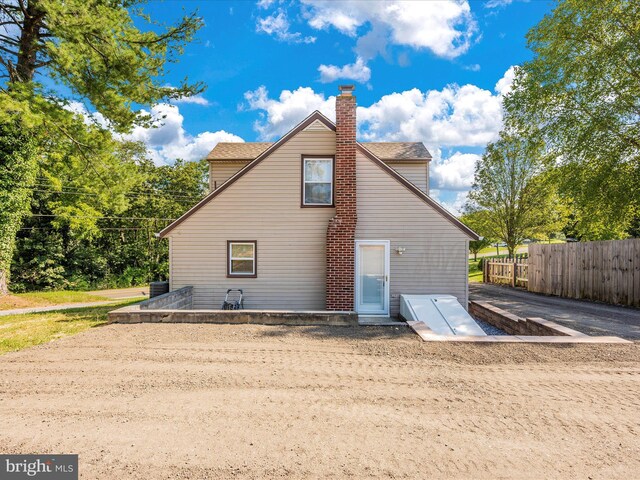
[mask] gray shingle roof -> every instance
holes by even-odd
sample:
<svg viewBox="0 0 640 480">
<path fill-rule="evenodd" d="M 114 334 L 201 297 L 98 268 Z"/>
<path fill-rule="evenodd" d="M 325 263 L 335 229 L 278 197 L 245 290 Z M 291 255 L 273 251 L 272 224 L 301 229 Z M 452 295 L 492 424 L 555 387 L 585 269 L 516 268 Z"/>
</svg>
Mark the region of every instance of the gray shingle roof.
<svg viewBox="0 0 640 480">
<path fill-rule="evenodd" d="M 366 148 L 379 158 L 385 160 L 428 160 L 432 157 L 422 142 L 361 142 L 365 148 Z M 220 142 L 214 148 L 207 157 L 208 160 L 253 160 L 273 144 L 270 142 L 246 142 L 242 143 Z"/>
<path fill-rule="evenodd" d="M 242 142 L 238 143 L 226 142 L 219 142 L 214 148 L 207 157 L 208 160 L 253 160 L 274 143 L 271 142 Z"/>
<path fill-rule="evenodd" d="M 379 158 L 383 160 L 414 160 L 419 159 L 424 160 L 428 160 L 432 158 L 430 154 L 422 142 L 361 142 L 364 147 L 366 148 Z"/>
</svg>

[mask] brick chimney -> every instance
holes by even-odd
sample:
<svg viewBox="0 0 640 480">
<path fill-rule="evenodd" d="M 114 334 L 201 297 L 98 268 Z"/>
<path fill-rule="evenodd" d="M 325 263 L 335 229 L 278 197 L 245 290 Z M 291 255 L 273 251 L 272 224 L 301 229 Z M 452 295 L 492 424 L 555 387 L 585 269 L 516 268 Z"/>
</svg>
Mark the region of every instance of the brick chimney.
<svg viewBox="0 0 640 480">
<path fill-rule="evenodd" d="M 350 311 L 354 309 L 355 230 L 357 221 L 356 206 L 356 99 L 353 93 L 354 85 L 344 85 L 339 87 L 341 92 L 336 98 L 336 143 L 334 195 L 336 214 L 329 222 L 327 232 L 326 249 L 327 269 L 326 306 L 327 310 L 343 310 Z"/>
</svg>

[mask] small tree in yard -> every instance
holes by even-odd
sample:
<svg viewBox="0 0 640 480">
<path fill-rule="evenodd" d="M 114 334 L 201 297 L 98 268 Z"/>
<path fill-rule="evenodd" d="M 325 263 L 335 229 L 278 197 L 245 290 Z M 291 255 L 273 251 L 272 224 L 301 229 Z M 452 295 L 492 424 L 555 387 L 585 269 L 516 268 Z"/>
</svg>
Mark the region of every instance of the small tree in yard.
<svg viewBox="0 0 640 480">
<path fill-rule="evenodd" d="M 460 217 L 460 221 L 461 221 L 470 228 L 478 233 L 487 231 L 486 225 L 487 219 L 486 212 L 478 211 L 477 212 L 467 213 Z M 491 246 L 492 240 L 486 237 L 482 237 L 478 240 L 469 242 L 469 250 L 474 256 L 474 261 L 477 261 L 477 254 L 484 248 Z"/>
<path fill-rule="evenodd" d="M 491 245 L 491 242 L 487 239 L 483 237 L 479 240 L 469 242 L 469 248 L 470 252 L 474 255 L 474 261 L 477 261 L 477 255 L 480 251 L 481 250 Z"/>
<path fill-rule="evenodd" d="M 488 145 L 485 153 L 476 168 L 473 187 L 469 195 L 469 201 L 466 207 L 467 215 L 476 219 L 475 228 L 478 233 L 486 237 L 500 239 L 506 243 L 510 257 L 514 255 L 517 246 L 525 239 L 548 229 L 551 222 L 556 222 L 558 217 L 556 189 L 551 177 L 544 170 L 542 146 L 539 142 L 503 132 L 496 142 Z"/>
</svg>

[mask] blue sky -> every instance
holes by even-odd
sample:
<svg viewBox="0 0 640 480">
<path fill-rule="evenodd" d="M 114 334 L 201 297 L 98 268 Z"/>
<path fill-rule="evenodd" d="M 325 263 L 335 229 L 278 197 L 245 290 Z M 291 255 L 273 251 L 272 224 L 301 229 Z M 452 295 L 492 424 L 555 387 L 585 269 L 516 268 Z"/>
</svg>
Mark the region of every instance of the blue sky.
<svg viewBox="0 0 640 480">
<path fill-rule="evenodd" d="M 201 157 L 219 141 L 251 141 L 276 139 L 316 108 L 332 117 L 333 100 L 340 84 L 355 83 L 358 104 L 359 136 L 361 140 L 402 140 L 423 141 L 434 155 L 431 171 L 433 195 L 454 212 L 459 211 L 473 178 L 473 169 L 487 142 L 494 139 L 501 126 L 500 97 L 510 87 L 511 67 L 531 58 L 526 46 L 525 33 L 552 9 L 553 2 L 504 0 L 446 2 L 333 0 L 274 1 L 264 0 L 259 2 L 191 1 L 149 2 L 144 10 L 157 20 L 170 23 L 196 8 L 206 23 L 194 43 L 188 45 L 178 64 L 172 65 L 166 81 L 175 85 L 184 77 L 207 84 L 207 90 L 199 97 L 153 108 L 157 116 L 166 115 L 163 126 L 154 130 L 136 129 L 132 137 L 146 142 L 157 162 L 171 163 L 177 156 L 192 160 Z"/>
</svg>

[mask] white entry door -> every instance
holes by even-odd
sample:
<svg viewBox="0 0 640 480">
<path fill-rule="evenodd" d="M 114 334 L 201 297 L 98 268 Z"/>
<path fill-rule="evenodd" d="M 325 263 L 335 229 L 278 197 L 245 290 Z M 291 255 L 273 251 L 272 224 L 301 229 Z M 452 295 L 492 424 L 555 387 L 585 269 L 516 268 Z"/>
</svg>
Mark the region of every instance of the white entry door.
<svg viewBox="0 0 640 480">
<path fill-rule="evenodd" d="M 389 256 L 390 242 L 383 240 L 356 240 L 356 262 L 355 269 L 356 277 L 355 281 L 356 295 L 356 310 L 359 314 L 376 315 L 389 315 Z"/>
</svg>

